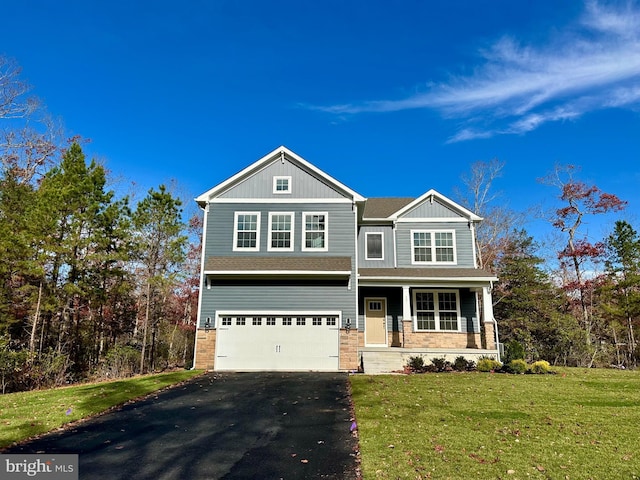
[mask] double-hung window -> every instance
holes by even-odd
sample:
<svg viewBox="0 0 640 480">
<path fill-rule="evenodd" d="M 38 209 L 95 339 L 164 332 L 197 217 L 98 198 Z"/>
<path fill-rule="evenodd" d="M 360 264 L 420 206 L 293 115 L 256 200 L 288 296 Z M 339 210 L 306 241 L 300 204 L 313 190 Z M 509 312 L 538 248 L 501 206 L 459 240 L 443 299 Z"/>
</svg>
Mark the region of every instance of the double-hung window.
<svg viewBox="0 0 640 480">
<path fill-rule="evenodd" d="M 430 230 L 411 230 L 412 248 L 412 264 L 447 264 L 452 265 L 456 263 L 455 231 L 451 230 L 444 231 Z"/>
<path fill-rule="evenodd" d="M 259 251 L 260 243 L 259 235 L 260 227 L 260 212 L 235 212 L 234 225 L 233 251 Z"/>
<path fill-rule="evenodd" d="M 365 235 L 366 243 L 366 247 L 365 256 L 366 260 L 384 260 L 383 249 L 383 232 L 367 232 Z"/>
<path fill-rule="evenodd" d="M 269 236 L 268 251 L 292 251 L 294 248 L 293 238 L 294 224 L 294 214 L 289 212 L 271 212 L 269 215 Z"/>
<path fill-rule="evenodd" d="M 460 331 L 460 308 L 458 291 L 416 290 L 414 294 L 415 326 L 416 330 L 447 331 Z"/>
<path fill-rule="evenodd" d="M 312 213 L 303 213 L 303 230 L 302 251 L 327 251 L 328 249 L 327 227 L 328 215 L 326 212 L 316 212 Z"/>
</svg>

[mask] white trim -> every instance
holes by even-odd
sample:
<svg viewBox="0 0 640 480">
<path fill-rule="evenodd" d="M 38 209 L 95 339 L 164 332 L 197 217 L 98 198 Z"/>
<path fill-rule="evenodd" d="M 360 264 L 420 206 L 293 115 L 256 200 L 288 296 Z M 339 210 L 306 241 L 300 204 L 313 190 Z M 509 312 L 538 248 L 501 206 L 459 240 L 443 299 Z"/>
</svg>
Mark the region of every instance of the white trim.
<svg viewBox="0 0 640 480">
<path fill-rule="evenodd" d="M 373 261 L 384 261 L 384 232 L 376 232 L 370 231 L 372 232 L 365 232 L 365 259 Z M 381 257 L 369 257 L 368 241 L 368 237 L 371 235 L 379 235 L 381 238 Z"/>
<path fill-rule="evenodd" d="M 273 179 L 273 188 L 272 193 L 278 195 L 287 194 L 291 194 L 292 192 L 292 176 L 274 176 Z M 287 180 L 287 190 L 278 190 L 277 187 L 278 180 Z"/>
<path fill-rule="evenodd" d="M 412 292 L 413 308 L 412 317 L 414 332 L 453 332 L 462 333 L 462 323 L 460 299 L 460 293 L 459 289 L 438 289 L 418 288 L 414 288 Z M 440 324 L 439 313 L 440 313 L 438 293 L 454 293 L 456 297 L 456 306 L 457 326 L 457 330 L 444 330 L 440 329 Z M 434 293 L 434 317 L 435 329 L 418 329 L 417 308 L 417 302 L 416 297 L 417 293 Z"/>
<path fill-rule="evenodd" d="M 469 219 L 461 217 L 422 217 L 418 218 L 408 217 L 398 218 L 396 221 L 399 223 L 469 223 Z"/>
<path fill-rule="evenodd" d="M 416 208 L 427 200 L 431 198 L 431 200 L 438 199 L 441 203 L 464 216 L 468 220 L 477 222 L 482 221 L 482 217 L 477 215 L 441 194 L 432 188 L 420 197 L 394 213 L 388 218 L 393 219 L 398 219 Z"/>
<path fill-rule="evenodd" d="M 364 327 L 365 347 L 375 347 L 388 346 L 388 317 L 387 319 L 388 312 L 387 310 L 388 306 L 388 302 L 386 297 L 364 297 Z M 380 344 L 367 343 L 367 313 L 368 309 L 367 306 L 369 301 L 381 301 L 384 306 L 383 310 L 385 339 L 384 343 Z"/>
<path fill-rule="evenodd" d="M 295 216 L 295 212 L 269 212 L 268 217 L 268 236 L 267 251 L 275 252 L 282 251 L 294 251 L 294 246 Z M 273 215 L 286 215 L 290 216 L 290 225 L 291 227 L 289 231 L 290 235 L 290 247 L 273 247 L 272 242 L 273 238 L 272 219 Z M 287 232 L 282 230 L 281 232 Z"/>
<path fill-rule="evenodd" d="M 336 204 L 353 204 L 351 200 L 343 198 L 230 198 L 224 197 L 226 198 L 216 198 L 209 201 L 210 204 L 223 203 L 255 204 L 268 204 L 301 203 Z"/>
<path fill-rule="evenodd" d="M 328 212 L 302 212 L 302 221 L 301 250 L 311 252 L 324 252 L 328 251 L 329 235 L 328 216 Z M 306 236 L 307 232 L 306 227 L 306 215 L 324 215 L 324 246 L 321 248 L 306 247 Z"/>
<path fill-rule="evenodd" d="M 412 265 L 457 265 L 457 252 L 456 231 L 452 229 L 410 229 L 411 255 L 411 261 Z M 436 249 L 438 248 L 435 244 L 435 233 L 452 233 L 452 247 L 445 247 L 453 249 L 453 261 L 436 261 Z M 429 233 L 431 236 L 431 244 L 429 247 L 431 250 L 431 261 L 415 261 L 415 250 L 416 246 L 414 242 L 414 233 Z"/>
<path fill-rule="evenodd" d="M 261 219 L 261 212 L 253 211 L 235 211 L 234 214 L 233 237 L 233 251 L 248 251 L 255 252 L 260 251 L 260 241 Z M 238 233 L 238 215 L 256 215 L 256 247 L 237 247 Z"/>
</svg>

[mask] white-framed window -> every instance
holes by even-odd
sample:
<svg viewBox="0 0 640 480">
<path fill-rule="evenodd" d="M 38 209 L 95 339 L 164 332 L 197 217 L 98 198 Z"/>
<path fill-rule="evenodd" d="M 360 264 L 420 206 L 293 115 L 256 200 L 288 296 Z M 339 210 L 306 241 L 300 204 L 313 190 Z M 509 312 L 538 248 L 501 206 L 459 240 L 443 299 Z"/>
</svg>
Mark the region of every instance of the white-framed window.
<svg viewBox="0 0 640 480">
<path fill-rule="evenodd" d="M 296 320 L 296 325 L 301 326 L 302 326 L 306 325 L 306 318 L 304 317 L 297 317 Z"/>
<path fill-rule="evenodd" d="M 312 212 L 314 213 L 305 212 L 302 216 L 303 220 L 302 251 L 328 251 L 328 216 L 327 212 Z"/>
<path fill-rule="evenodd" d="M 236 320 L 236 325 L 238 326 L 242 326 L 246 325 L 246 317 L 237 317 Z"/>
<path fill-rule="evenodd" d="M 384 260 L 383 243 L 383 232 L 367 232 L 365 235 L 365 241 L 366 245 L 365 256 L 366 260 Z"/>
<path fill-rule="evenodd" d="M 269 326 L 275 326 L 276 324 L 276 317 L 267 317 L 266 320 L 266 325 Z"/>
<path fill-rule="evenodd" d="M 414 290 L 413 295 L 415 325 L 414 326 L 417 331 L 460 331 L 460 309 L 459 292 L 456 290 Z"/>
<path fill-rule="evenodd" d="M 273 176 L 273 194 L 291 194 L 291 188 L 292 176 Z"/>
<path fill-rule="evenodd" d="M 233 251 L 259 251 L 260 247 L 260 212 L 235 212 L 234 219 L 234 226 Z"/>
<path fill-rule="evenodd" d="M 293 251 L 294 247 L 294 214 L 290 212 L 269 212 L 269 236 L 268 251 Z"/>
<path fill-rule="evenodd" d="M 457 263 L 456 257 L 455 230 L 411 230 L 412 252 L 412 264 L 446 264 L 453 265 Z"/>
<path fill-rule="evenodd" d="M 328 317 L 327 316 L 326 321 L 327 326 L 335 326 L 337 322 L 337 317 Z"/>
<path fill-rule="evenodd" d="M 222 317 L 222 326 L 231 326 L 232 324 L 232 318 L 230 317 Z"/>
<path fill-rule="evenodd" d="M 282 320 L 282 325 L 285 326 L 291 326 L 292 324 L 292 317 L 283 317 Z"/>
<path fill-rule="evenodd" d="M 261 326 L 262 324 L 262 318 L 260 317 L 253 317 L 252 321 L 252 325 L 257 326 Z"/>
</svg>

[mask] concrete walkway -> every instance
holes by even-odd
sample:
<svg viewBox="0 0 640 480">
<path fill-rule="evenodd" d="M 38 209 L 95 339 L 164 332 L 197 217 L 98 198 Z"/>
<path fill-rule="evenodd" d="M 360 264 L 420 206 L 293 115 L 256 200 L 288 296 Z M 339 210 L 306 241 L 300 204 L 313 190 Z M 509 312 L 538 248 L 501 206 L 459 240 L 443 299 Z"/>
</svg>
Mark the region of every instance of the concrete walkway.
<svg viewBox="0 0 640 480">
<path fill-rule="evenodd" d="M 124 479 L 131 480 L 268 479 L 356 479 L 356 460 L 357 440 L 351 432 L 350 405 L 347 374 L 337 373 L 209 373 L 178 386 L 75 426 L 71 429 L 53 434 L 10 448 L 2 453 L 79 453 L 80 479 L 103 480 Z"/>
</svg>

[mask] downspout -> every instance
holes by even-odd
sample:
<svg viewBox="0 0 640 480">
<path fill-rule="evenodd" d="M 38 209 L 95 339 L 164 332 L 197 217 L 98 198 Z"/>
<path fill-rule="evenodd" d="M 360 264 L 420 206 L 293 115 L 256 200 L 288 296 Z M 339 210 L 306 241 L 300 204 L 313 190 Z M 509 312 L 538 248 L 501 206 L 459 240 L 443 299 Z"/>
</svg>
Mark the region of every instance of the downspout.
<svg viewBox="0 0 640 480">
<path fill-rule="evenodd" d="M 206 206 L 202 209 L 204 213 L 203 220 L 202 248 L 201 253 L 200 278 L 198 297 L 198 305 L 196 325 L 194 340 L 193 364 L 191 370 L 195 369 L 197 354 L 197 340 L 198 334 L 197 334 L 201 321 L 201 316 L 202 298 L 204 286 L 204 272 L 206 244 L 206 231 L 208 218 L 209 206 L 210 204 L 207 202 Z"/>
<path fill-rule="evenodd" d="M 356 336 L 359 329 L 359 266 L 358 229 L 358 208 L 357 203 L 353 200 L 352 207 L 352 211 L 354 215 L 354 247 L 355 269 L 354 277 L 355 279 L 355 316 L 356 314 L 355 323 Z"/>
</svg>

